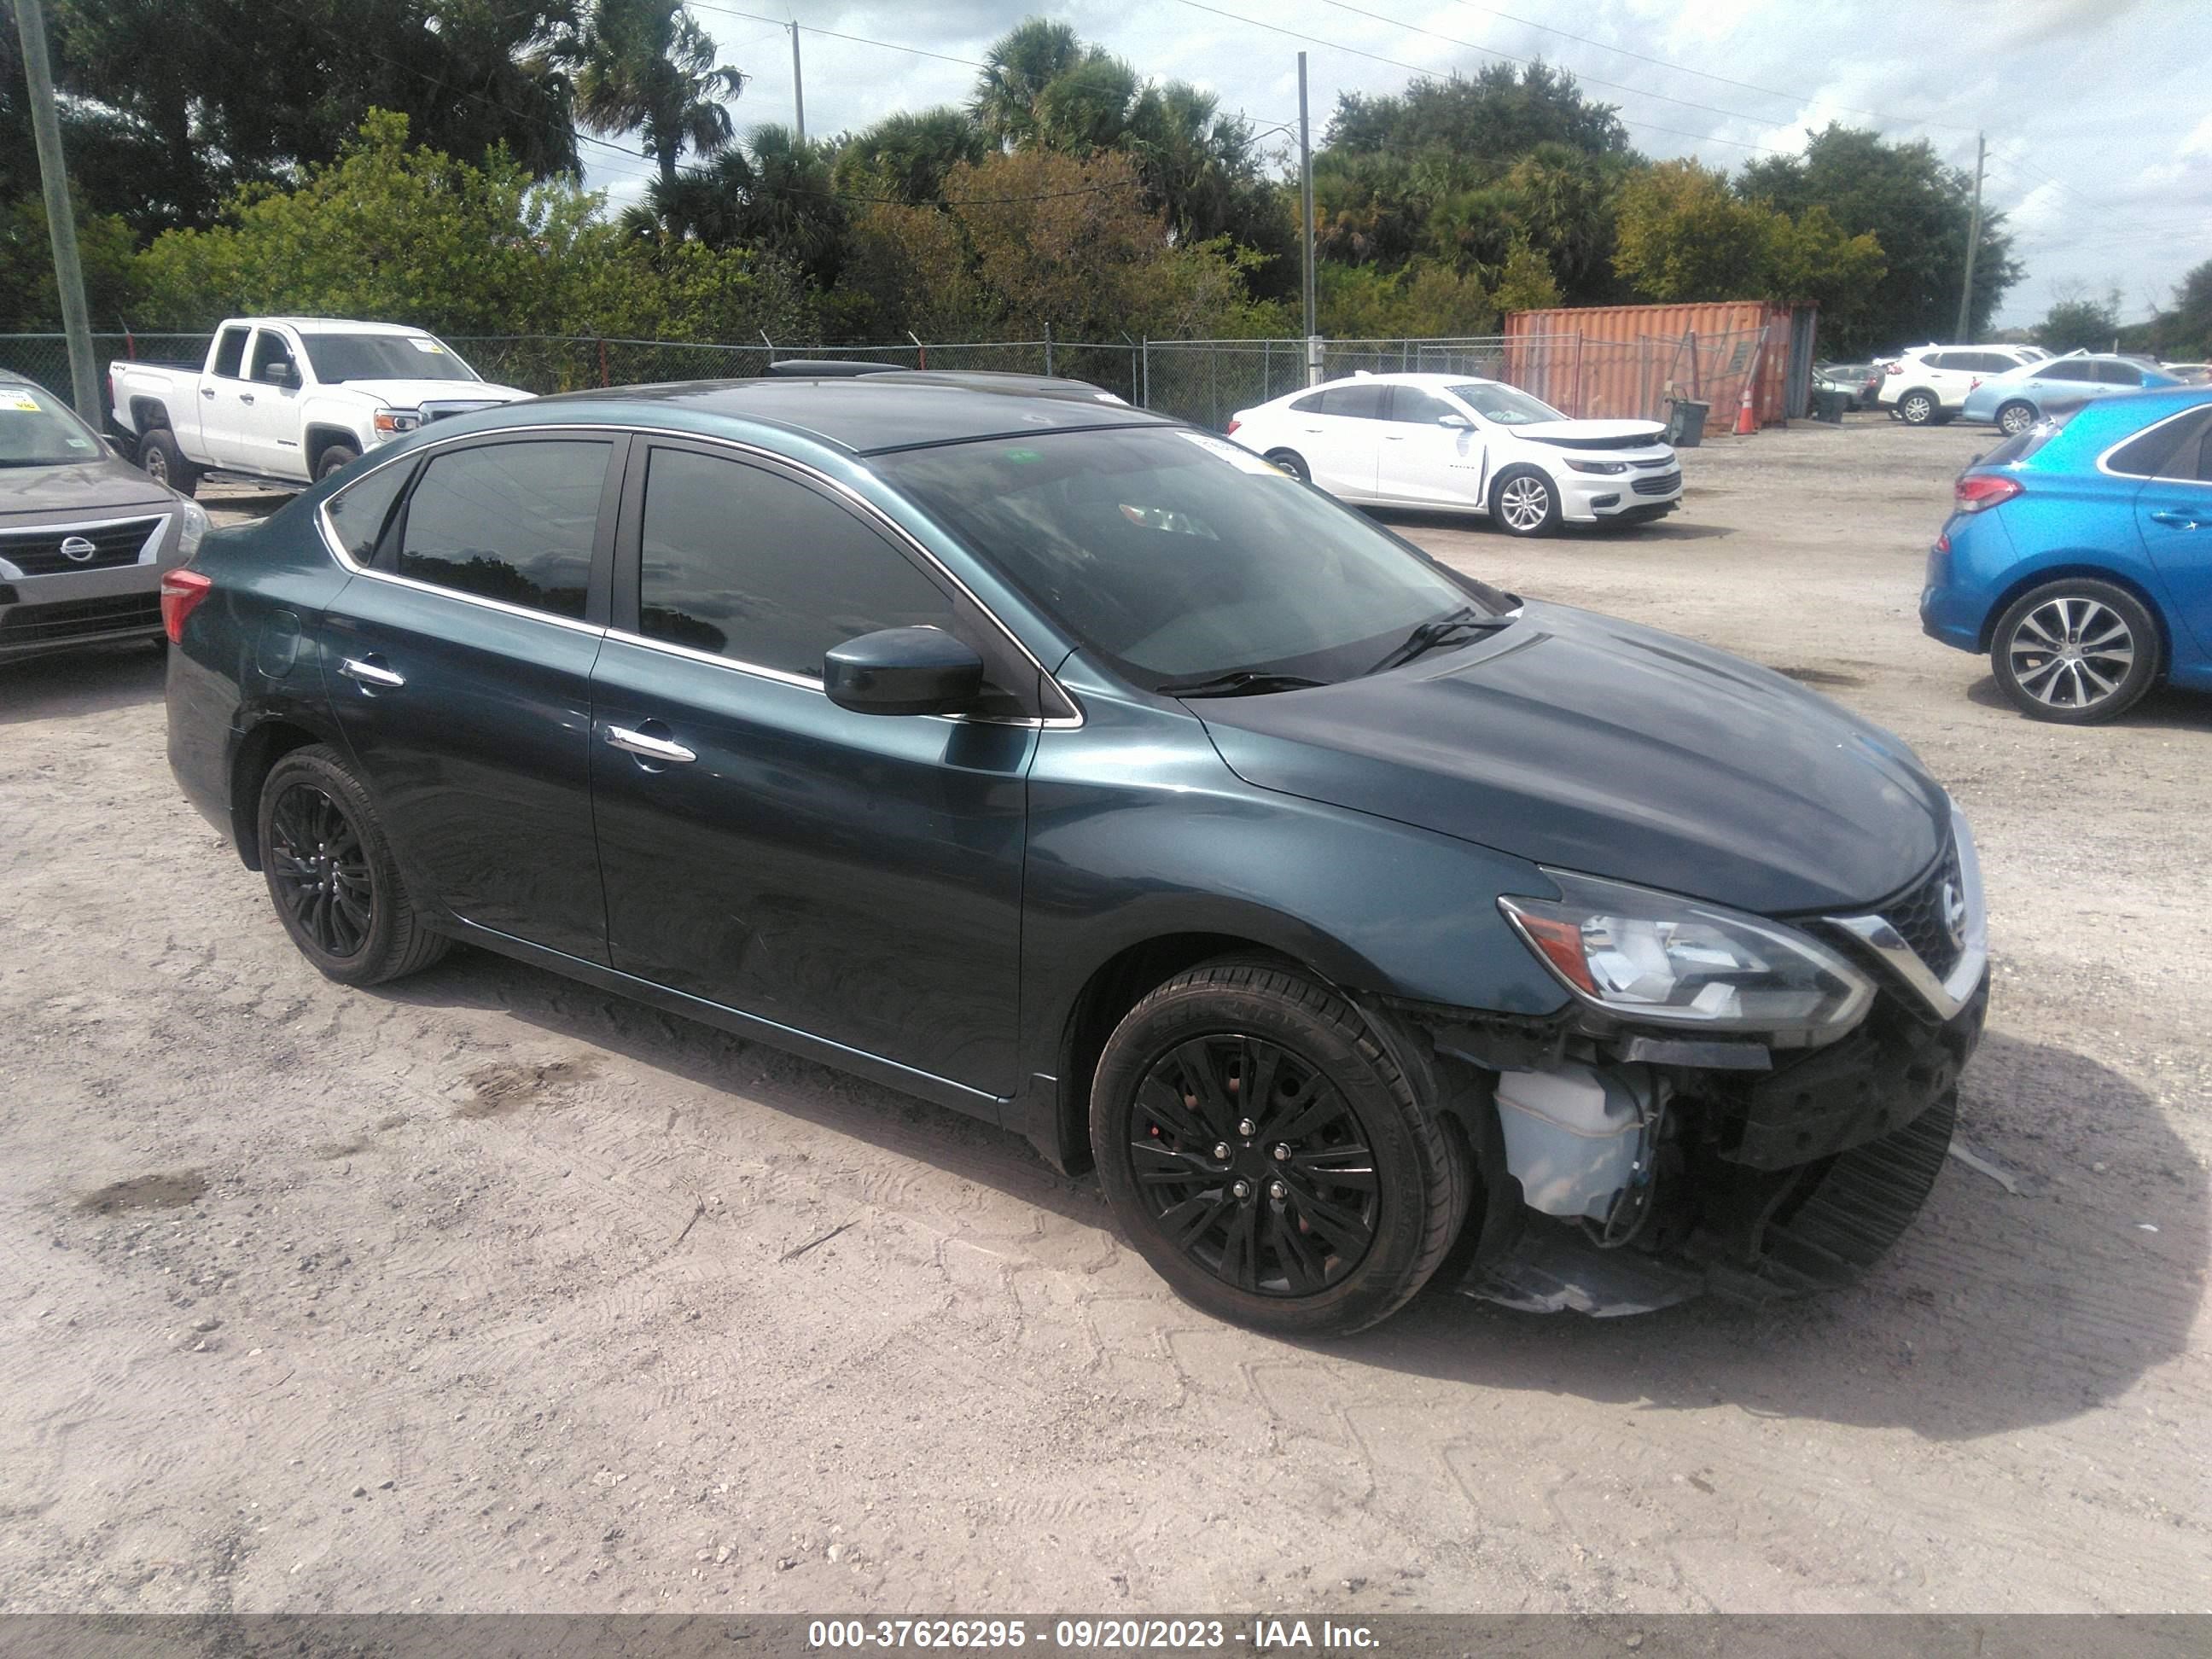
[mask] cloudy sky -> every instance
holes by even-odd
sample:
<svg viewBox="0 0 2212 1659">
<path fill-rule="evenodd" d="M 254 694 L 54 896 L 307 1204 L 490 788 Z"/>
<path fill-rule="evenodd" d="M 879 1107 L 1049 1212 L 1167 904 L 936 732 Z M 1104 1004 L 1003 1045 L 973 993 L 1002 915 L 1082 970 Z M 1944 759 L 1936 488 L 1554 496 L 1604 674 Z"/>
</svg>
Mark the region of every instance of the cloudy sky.
<svg viewBox="0 0 2212 1659">
<path fill-rule="evenodd" d="M 1953 163 L 1972 167 L 1977 127 L 1989 134 L 1988 203 L 2007 213 L 2027 271 L 1997 319 L 2005 325 L 2034 321 L 2059 296 L 2118 289 L 2125 319 L 2146 317 L 2189 267 L 2212 256 L 2212 9 L 2200 0 L 690 0 L 727 60 L 755 77 L 734 111 L 739 125 L 792 118 L 789 17 L 801 24 L 807 129 L 817 136 L 862 126 L 889 112 L 965 99 L 988 42 L 1030 14 L 1062 19 L 1154 78 L 1182 77 L 1207 87 L 1265 130 L 1296 121 L 1296 52 L 1307 51 L 1316 143 L 1339 91 L 1389 92 L 1421 70 L 1441 75 L 1501 59 L 1545 58 L 1574 71 L 1589 94 L 1616 105 L 1638 148 L 1655 157 L 1686 154 L 1730 169 L 1765 151 L 1796 152 L 1808 131 L 1833 119 L 1930 142 Z M 592 146 L 590 183 L 624 199 L 639 188 L 644 166 Z"/>
</svg>

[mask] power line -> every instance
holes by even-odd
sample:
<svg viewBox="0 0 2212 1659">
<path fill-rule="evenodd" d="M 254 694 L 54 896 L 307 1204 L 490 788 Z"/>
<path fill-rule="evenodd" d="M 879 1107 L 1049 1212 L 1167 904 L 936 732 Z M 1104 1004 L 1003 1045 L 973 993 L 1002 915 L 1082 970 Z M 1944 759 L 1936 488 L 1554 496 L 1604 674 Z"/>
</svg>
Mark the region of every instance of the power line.
<svg viewBox="0 0 2212 1659">
<path fill-rule="evenodd" d="M 1249 27 L 1257 28 L 1407 71 L 1418 76 L 1433 79 L 1437 72 L 1434 68 L 1416 64 L 1262 21 L 1237 15 L 1196 0 L 1176 0 L 1179 3 Z M 1692 140 L 1776 155 L 1794 155 L 1796 152 L 1782 150 L 1771 146 L 1720 137 L 1715 135 L 1693 132 L 1621 117 L 1623 125 Z"/>
<path fill-rule="evenodd" d="M 835 31 L 802 23 L 795 25 L 800 31 L 836 40 L 878 47 L 977 69 L 988 67 L 980 60 L 975 60 L 896 43 Z M 781 27 L 793 27 L 790 22 L 769 16 L 707 3 L 702 0 L 686 0 L 690 9 L 713 13 L 748 21 L 776 23 Z"/>
</svg>

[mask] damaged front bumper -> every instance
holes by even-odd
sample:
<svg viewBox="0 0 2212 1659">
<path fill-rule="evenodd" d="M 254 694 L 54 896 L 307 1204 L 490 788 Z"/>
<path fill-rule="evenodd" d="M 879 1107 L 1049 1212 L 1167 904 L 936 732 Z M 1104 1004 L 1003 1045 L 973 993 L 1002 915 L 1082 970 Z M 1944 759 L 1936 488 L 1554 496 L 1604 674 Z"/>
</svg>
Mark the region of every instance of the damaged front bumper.
<svg viewBox="0 0 2212 1659">
<path fill-rule="evenodd" d="M 1625 1031 L 1598 1038 L 1537 1022 L 1486 1022 L 1426 1009 L 1415 1015 L 1440 1058 L 1461 1061 L 1481 1084 L 1458 1097 L 1488 1189 L 1484 1217 L 1461 1258 L 1461 1291 L 1520 1309 L 1611 1314 L 1647 1310 L 1707 1291 L 1751 1303 L 1848 1284 L 1895 1243 L 1918 1212 L 1940 1170 L 1950 1138 L 1959 1077 L 1981 1038 L 1989 995 L 1985 969 L 1946 1019 L 1902 985 L 1885 988 L 1858 1028 L 1827 1047 L 1761 1055 L 1765 1069 L 1749 1069 L 1723 1046 L 1653 1042 Z M 1590 1193 L 1620 1182 L 1611 1203 L 1592 1204 Z"/>
</svg>

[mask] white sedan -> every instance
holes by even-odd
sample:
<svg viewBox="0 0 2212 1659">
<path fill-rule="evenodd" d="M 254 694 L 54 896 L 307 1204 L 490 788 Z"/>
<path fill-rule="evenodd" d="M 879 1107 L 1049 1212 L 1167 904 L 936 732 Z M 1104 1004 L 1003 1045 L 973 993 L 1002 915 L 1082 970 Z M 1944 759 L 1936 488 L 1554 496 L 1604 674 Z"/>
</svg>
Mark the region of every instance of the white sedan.
<svg viewBox="0 0 2212 1659">
<path fill-rule="evenodd" d="M 1683 475 L 1662 426 L 1650 421 L 1571 419 L 1511 385 L 1468 376 L 1434 374 L 1360 374 L 1237 412 L 1226 430 L 1232 441 L 1348 503 L 1487 514 L 1512 535 L 1539 536 L 1568 522 L 1633 522 L 1658 518 L 1680 504 Z"/>
</svg>

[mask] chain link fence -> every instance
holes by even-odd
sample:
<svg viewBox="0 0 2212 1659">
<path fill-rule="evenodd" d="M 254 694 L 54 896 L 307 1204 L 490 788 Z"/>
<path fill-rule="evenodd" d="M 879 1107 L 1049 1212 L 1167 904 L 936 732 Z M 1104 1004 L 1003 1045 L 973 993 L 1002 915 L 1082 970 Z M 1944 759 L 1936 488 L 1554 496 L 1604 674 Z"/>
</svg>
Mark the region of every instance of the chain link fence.
<svg viewBox="0 0 2212 1659">
<path fill-rule="evenodd" d="M 1136 404 L 1221 431 L 1237 413 L 1308 385 L 1307 343 L 1297 338 L 1190 340 L 915 342 L 856 346 L 672 342 L 583 336 L 447 336 L 447 343 L 484 378 L 542 395 L 596 387 L 760 376 L 775 361 L 862 360 L 913 368 L 1054 374 L 1089 381 Z M 1323 340 L 1322 379 L 1365 373 L 1428 372 L 1498 380 L 1518 386 L 1572 416 L 1665 419 L 1674 399 L 1691 398 L 1730 410 L 1760 360 L 1762 331 L 1605 341 L 1577 335 Z M 0 367 L 70 395 L 66 343 L 60 334 L 0 335 Z M 126 358 L 200 366 L 211 334 L 96 334 L 95 362 Z"/>
</svg>

